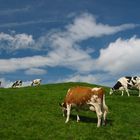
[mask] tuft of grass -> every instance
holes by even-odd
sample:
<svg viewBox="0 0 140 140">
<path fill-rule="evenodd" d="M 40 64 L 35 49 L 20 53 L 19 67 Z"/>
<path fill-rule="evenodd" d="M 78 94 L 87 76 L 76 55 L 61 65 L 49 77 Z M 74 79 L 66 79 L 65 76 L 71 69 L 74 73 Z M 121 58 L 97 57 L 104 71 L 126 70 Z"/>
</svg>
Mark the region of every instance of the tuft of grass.
<svg viewBox="0 0 140 140">
<path fill-rule="evenodd" d="M 13 89 L 0 89 L 0 140 L 49 140 L 88 140 L 92 139 L 99 140 L 124 140 L 122 139 L 131 140 L 140 140 L 140 99 L 135 94 L 129 97 L 126 95 L 122 97 L 116 94 L 109 96 L 109 88 L 103 87 L 106 92 L 106 103 L 109 108 L 109 112 L 107 119 L 107 125 L 103 127 L 98 128 L 96 127 L 97 119 L 96 114 L 90 111 L 81 111 L 80 114 L 81 120 L 78 124 L 76 121 L 76 112 L 73 110 L 71 114 L 70 121 L 66 124 L 60 108 L 58 103 L 62 102 L 69 88 L 75 86 L 87 86 L 94 87 L 99 85 L 95 85 L 84 83 L 62 83 L 58 84 L 53 84 L 43 85 L 36 87 L 28 87 Z"/>
</svg>

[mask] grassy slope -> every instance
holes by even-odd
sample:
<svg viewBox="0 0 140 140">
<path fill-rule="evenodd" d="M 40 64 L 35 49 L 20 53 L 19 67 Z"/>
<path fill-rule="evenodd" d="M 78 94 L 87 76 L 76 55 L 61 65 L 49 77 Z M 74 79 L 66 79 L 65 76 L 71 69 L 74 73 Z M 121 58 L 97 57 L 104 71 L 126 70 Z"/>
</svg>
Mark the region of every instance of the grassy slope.
<svg viewBox="0 0 140 140">
<path fill-rule="evenodd" d="M 79 123 L 76 122 L 76 114 L 73 109 L 69 124 L 65 124 L 65 119 L 62 115 L 62 113 L 58 105 L 63 99 L 69 87 L 77 85 L 82 85 L 95 87 L 93 85 L 81 83 L 65 83 L 63 84 L 55 84 L 43 85 L 39 87 L 29 87 L 17 89 L 0 89 L 0 140 L 88 140 L 92 139 L 99 140 L 117 140 L 121 139 L 130 140 L 135 139 L 140 140 L 140 99 L 135 95 L 128 97 L 126 96 L 122 97 L 118 95 L 108 96 L 108 88 L 106 88 L 106 103 L 109 107 L 110 112 L 108 115 L 108 123 L 106 127 L 96 128 L 96 123 L 97 121 L 95 113 L 88 111 L 81 111 L 80 114 L 81 118 L 81 122 Z"/>
</svg>

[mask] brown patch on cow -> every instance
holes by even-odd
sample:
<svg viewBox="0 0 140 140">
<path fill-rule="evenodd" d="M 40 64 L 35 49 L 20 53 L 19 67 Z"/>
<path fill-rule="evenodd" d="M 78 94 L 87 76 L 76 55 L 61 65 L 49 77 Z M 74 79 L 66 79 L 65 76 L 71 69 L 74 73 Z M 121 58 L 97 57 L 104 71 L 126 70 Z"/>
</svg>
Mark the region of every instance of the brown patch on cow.
<svg viewBox="0 0 140 140">
<path fill-rule="evenodd" d="M 102 88 L 99 88 L 99 90 L 91 90 L 93 89 L 89 87 L 85 87 L 77 86 L 79 87 L 74 87 L 69 89 L 64 102 L 65 106 L 67 104 L 69 104 L 73 103 L 79 106 L 83 105 L 88 101 L 91 99 L 92 95 L 98 95 L 96 96 L 102 99 L 100 100 L 103 100 L 103 96 L 104 92 Z"/>
</svg>

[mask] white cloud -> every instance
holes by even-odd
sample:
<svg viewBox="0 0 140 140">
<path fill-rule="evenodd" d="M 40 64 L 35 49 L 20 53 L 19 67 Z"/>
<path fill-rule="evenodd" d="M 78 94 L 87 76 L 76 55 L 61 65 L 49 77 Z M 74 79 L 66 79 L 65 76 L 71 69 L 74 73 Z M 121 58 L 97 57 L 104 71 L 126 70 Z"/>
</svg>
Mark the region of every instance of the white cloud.
<svg viewBox="0 0 140 140">
<path fill-rule="evenodd" d="M 22 12 L 28 12 L 30 8 L 31 7 L 27 6 L 22 8 L 16 9 L 12 9 L 0 10 L 0 15 L 9 15 Z"/>
<path fill-rule="evenodd" d="M 42 75 L 47 73 L 46 70 L 41 69 L 37 68 L 32 68 L 27 70 L 26 69 L 25 74 L 30 75 Z"/>
<path fill-rule="evenodd" d="M 5 87 L 6 88 L 11 86 L 12 84 L 13 83 L 9 80 L 4 79 L 6 78 L 0 78 L 1 83 L 1 87 Z"/>
<path fill-rule="evenodd" d="M 34 49 L 33 46 L 34 43 L 35 45 L 35 42 L 32 36 L 33 35 L 28 35 L 24 33 L 22 34 L 8 34 L 1 32 L 0 35 L 0 49 L 2 49 L 8 51 L 13 51 L 21 49 L 27 49 L 31 48 Z"/>
<path fill-rule="evenodd" d="M 22 86 L 23 87 L 31 86 L 32 81 L 23 81 Z"/>
<path fill-rule="evenodd" d="M 137 71 L 140 71 L 140 67 L 139 63 L 140 57 L 139 53 L 140 51 L 140 38 L 132 37 L 132 38 L 125 40 L 124 40 L 120 38 L 118 39 L 114 42 L 110 43 L 108 47 L 100 50 L 100 55 L 96 62 L 97 64 L 98 69 L 106 71 L 112 74 L 129 73 L 132 75 L 139 72 Z"/>
<path fill-rule="evenodd" d="M 110 35 L 118 32 L 121 31 L 134 28 L 138 26 L 139 25 L 133 24 L 124 24 L 117 26 L 115 26 L 105 25 L 101 23 L 97 23 L 95 17 L 90 14 L 86 13 L 80 16 L 76 17 L 72 23 L 66 26 L 65 31 L 57 31 L 52 33 L 50 37 L 51 42 L 53 46 L 58 47 L 64 47 L 66 48 L 71 47 L 76 44 L 76 43 L 90 38 L 101 37 L 104 35 Z"/>
<path fill-rule="evenodd" d="M 83 14 L 80 16 L 75 18 L 74 22 L 70 24 L 66 27 L 64 31 L 59 30 L 54 32 L 49 33 L 46 35 L 39 38 L 35 41 L 31 35 L 23 34 L 13 34 L 11 35 L 3 33 L 0 34 L 0 48 L 4 48 L 4 44 L 6 41 L 9 45 L 5 45 L 6 49 L 12 50 L 16 50 L 21 49 L 30 48 L 34 49 L 32 44 L 36 44 L 34 48 L 39 48 L 44 50 L 44 45 L 45 47 L 47 42 L 50 47 L 50 49 L 46 56 L 38 56 L 28 57 L 18 58 L 4 59 L 0 59 L 0 67 L 1 65 L 0 71 L 1 73 L 10 72 L 23 69 L 25 70 L 29 69 L 31 69 L 25 72 L 28 73 L 34 68 L 40 68 L 44 66 L 51 66 L 49 67 L 61 66 L 76 70 L 80 73 L 90 72 L 94 70 L 95 68 L 95 61 L 92 57 L 90 52 L 88 50 L 86 51 L 81 48 L 78 43 L 84 40 L 91 38 L 100 37 L 104 35 L 108 35 L 116 33 L 124 30 L 133 28 L 137 26 L 138 25 L 132 24 L 125 24 L 117 26 L 113 26 L 105 25 L 101 23 L 97 23 L 95 17 L 90 14 L 85 13 L 87 14 Z M 102 55 L 107 52 L 104 50 L 101 51 L 101 56 L 97 62 L 98 68 L 102 68 L 101 66 L 105 63 L 100 62 L 101 58 L 102 60 Z M 107 66 L 106 69 L 108 70 Z M 48 42 L 45 41 L 47 40 Z M 104 59 L 103 62 L 105 61 Z"/>
<path fill-rule="evenodd" d="M 95 17 L 90 14 L 86 13 L 84 14 L 83 14 L 75 19 L 73 23 L 67 26 L 67 28 L 66 28 L 70 38 L 75 42 L 76 42 L 80 41 L 85 40 L 92 37 L 100 37 L 104 35 L 108 35 L 116 33 L 120 31 L 122 31 L 128 29 L 134 28 L 139 25 L 133 24 L 124 24 L 117 26 L 111 26 L 106 24 L 98 23 L 96 21 Z"/>
<path fill-rule="evenodd" d="M 46 19 L 32 20 L 21 22 L 13 22 L 0 24 L 0 28 L 9 28 L 21 26 L 25 26 L 30 25 L 44 23 L 52 23 L 65 22 L 65 21 L 60 20 L 62 19 L 56 19 L 58 18 L 54 19 Z"/>
<path fill-rule="evenodd" d="M 29 69 L 31 68 L 45 66 L 46 62 L 49 66 L 49 63 L 51 66 L 51 62 L 47 61 L 46 57 L 40 56 L 34 56 L 32 57 L 17 58 L 5 59 L 0 59 L 0 63 L 1 67 L 0 72 L 2 73 L 9 72 L 13 72 L 17 70 L 25 69 Z"/>
<path fill-rule="evenodd" d="M 55 82 L 82 82 L 93 83 L 97 83 L 98 80 L 96 76 L 95 78 L 95 75 L 90 75 L 92 74 L 86 75 L 82 75 L 79 74 L 75 75 L 71 75 L 68 77 L 64 79 L 61 79 Z"/>
<path fill-rule="evenodd" d="M 95 84 L 99 85 L 110 86 L 111 86 L 115 83 L 111 83 L 113 82 L 109 80 L 113 78 L 112 77 L 112 76 L 106 73 L 100 73 L 98 74 L 78 74 L 70 75 L 64 78 L 65 79 L 60 79 L 54 82 L 57 82 L 55 83 L 64 82 L 83 82 Z M 114 80 L 115 80 L 117 79 L 112 79 Z"/>
<path fill-rule="evenodd" d="M 104 25 L 100 23 L 96 23 L 96 19 L 90 14 L 84 14 L 79 17 L 76 18 L 73 23 L 67 26 L 66 25 L 65 31 L 63 31 L 53 32 L 50 36 L 50 43 L 53 49 L 52 50 L 48 55 L 49 59 L 53 60 L 59 65 L 67 67 L 81 72 L 88 72 L 92 70 L 93 70 L 94 61 L 89 51 L 86 51 L 81 48 L 78 44 L 80 42 L 87 39 L 91 38 L 100 37 L 104 35 L 108 35 L 116 33 L 124 30 L 133 28 L 137 26 L 138 25 L 132 24 L 125 24 L 118 26 L 114 26 Z"/>
</svg>

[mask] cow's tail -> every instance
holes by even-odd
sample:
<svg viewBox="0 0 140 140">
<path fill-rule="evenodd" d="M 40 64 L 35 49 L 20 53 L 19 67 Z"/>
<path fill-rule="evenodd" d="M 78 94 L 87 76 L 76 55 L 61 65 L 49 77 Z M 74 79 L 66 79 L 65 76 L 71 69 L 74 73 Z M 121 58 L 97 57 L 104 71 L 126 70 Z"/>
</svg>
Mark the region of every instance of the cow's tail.
<svg viewBox="0 0 140 140">
<path fill-rule="evenodd" d="M 109 112 L 108 107 L 105 102 L 105 93 L 103 96 L 103 107 L 106 112 Z"/>
</svg>

